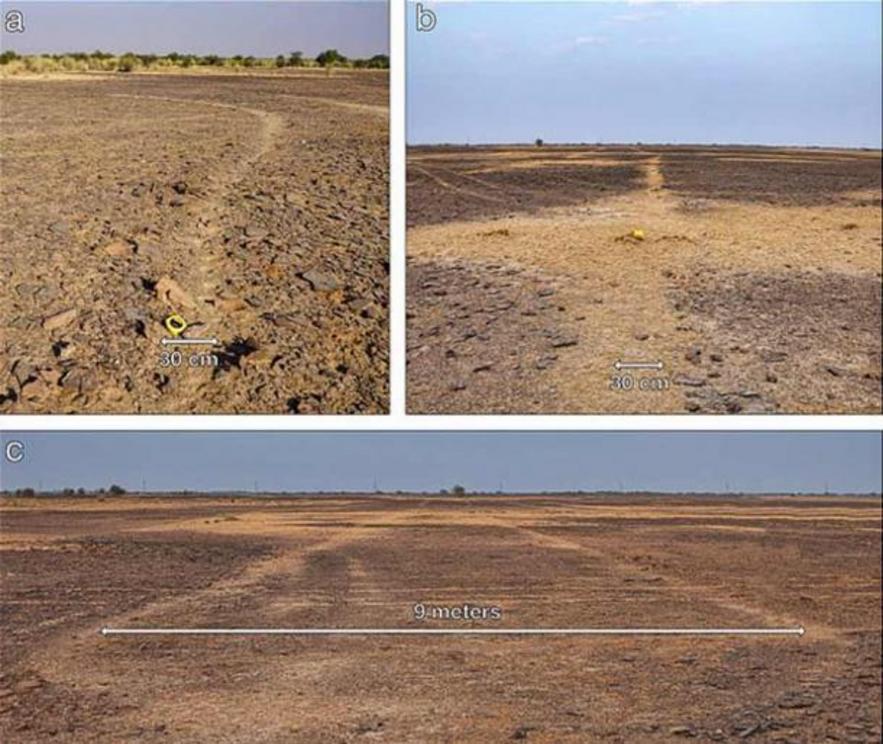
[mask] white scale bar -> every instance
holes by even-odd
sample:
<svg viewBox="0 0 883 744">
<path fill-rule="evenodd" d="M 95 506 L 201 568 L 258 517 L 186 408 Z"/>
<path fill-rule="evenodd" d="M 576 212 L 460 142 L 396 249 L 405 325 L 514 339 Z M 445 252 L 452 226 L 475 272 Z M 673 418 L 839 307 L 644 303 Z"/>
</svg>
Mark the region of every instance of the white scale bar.
<svg viewBox="0 0 883 744">
<path fill-rule="evenodd" d="M 160 341 L 162 345 L 171 346 L 209 345 L 215 346 L 220 344 L 219 340 L 215 338 L 184 338 L 174 339 L 164 338 Z"/>
<path fill-rule="evenodd" d="M 466 628 L 462 629 L 444 628 L 224 628 L 101 628 L 101 634 L 105 636 L 124 635 L 231 636 L 286 635 L 341 636 L 376 635 L 538 635 L 625 636 L 766 636 L 774 635 L 803 636 L 806 632 L 804 626 L 784 628 L 492 628 Z"/>
<path fill-rule="evenodd" d="M 646 369 L 663 370 L 663 362 L 628 362 L 616 361 L 613 366 L 618 370 L 621 369 Z"/>
</svg>

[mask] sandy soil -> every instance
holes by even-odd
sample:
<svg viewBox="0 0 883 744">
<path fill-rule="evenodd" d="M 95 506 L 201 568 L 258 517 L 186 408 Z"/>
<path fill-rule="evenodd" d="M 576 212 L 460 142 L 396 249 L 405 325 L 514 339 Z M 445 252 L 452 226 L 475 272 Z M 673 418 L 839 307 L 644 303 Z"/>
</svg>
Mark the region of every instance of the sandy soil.
<svg viewBox="0 0 883 744">
<path fill-rule="evenodd" d="M 871 742 L 881 740 L 881 524 L 879 499 L 634 496 L 335 497 L 290 499 L 200 498 L 4 501 L 0 507 L 2 575 L 0 735 L 4 742 L 84 741 L 295 742 L 589 742 L 680 741 Z M 438 606 L 498 606 L 503 619 L 473 622 L 479 627 L 681 626 L 724 627 L 805 626 L 804 637 L 687 639 L 438 637 L 360 638 L 103 638 L 101 627 L 421 627 L 411 608 L 416 601 Z"/>
<path fill-rule="evenodd" d="M 408 406 L 414 413 L 740 413 L 879 413 L 881 409 L 881 164 L 879 152 L 813 150 L 574 147 L 512 148 L 438 148 L 409 149 L 408 232 L 409 277 Z M 616 361 L 662 362 L 663 370 L 631 372 L 631 389 L 617 385 Z M 643 240 L 631 236 L 632 230 L 643 230 Z"/>
<path fill-rule="evenodd" d="M 388 239 L 387 74 L 366 72 L 326 76 L 116 75 L 5 79 L 2 86 L 2 183 L 0 187 L 0 254 L 5 291 L 0 302 L 0 410 L 7 413 L 132 412 L 383 413 L 388 405 Z M 162 366 L 163 319 L 176 312 L 191 324 L 183 336 L 217 338 L 218 346 L 187 349 L 180 367 Z"/>
</svg>

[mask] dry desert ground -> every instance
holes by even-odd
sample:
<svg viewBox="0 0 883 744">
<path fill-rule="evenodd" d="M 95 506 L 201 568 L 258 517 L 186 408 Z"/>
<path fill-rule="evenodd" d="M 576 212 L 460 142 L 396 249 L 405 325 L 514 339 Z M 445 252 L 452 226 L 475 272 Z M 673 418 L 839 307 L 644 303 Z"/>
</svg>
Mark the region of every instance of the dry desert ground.
<svg viewBox="0 0 883 744">
<path fill-rule="evenodd" d="M 881 412 L 881 219 L 881 152 L 766 148 L 607 146 L 453 147 L 409 147 L 408 162 L 408 409 L 415 413 L 877 413 Z M 663 369 L 616 370 L 616 362 L 661 364 Z"/>
<path fill-rule="evenodd" d="M 200 497 L 1 500 L 0 563 L 2 570 L 0 737 L 5 742 L 508 742 L 674 742 L 678 741 L 879 742 L 881 731 L 881 515 L 879 498 L 633 495 L 440 496 Z M 312 637 L 183 637 L 101 636 L 100 628 L 211 628 L 644 627 L 766 628 L 802 626 L 806 635 L 773 637 L 504 637 L 498 636 Z M 501 620 L 415 621 L 413 604 L 437 607 L 500 607 Z"/>
<path fill-rule="evenodd" d="M 0 79 L 2 162 L 0 190 L 0 260 L 4 290 L 0 303 L 0 412 L 9 413 L 382 413 L 387 410 L 388 377 L 388 85 L 386 72 L 335 70 L 272 74 L 90 74 Z M 183 347 L 181 359 L 164 366 L 162 338 L 172 338 L 163 323 L 173 312 L 189 323 L 183 337 L 216 339 L 215 346 Z"/>
</svg>

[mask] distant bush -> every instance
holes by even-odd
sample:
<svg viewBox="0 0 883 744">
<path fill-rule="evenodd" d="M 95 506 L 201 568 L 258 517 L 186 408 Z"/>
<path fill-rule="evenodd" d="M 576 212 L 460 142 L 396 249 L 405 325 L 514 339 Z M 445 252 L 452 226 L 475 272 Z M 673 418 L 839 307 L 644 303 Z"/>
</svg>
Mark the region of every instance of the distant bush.
<svg viewBox="0 0 883 744">
<path fill-rule="evenodd" d="M 11 50 L 0 53 L 0 63 L 6 75 L 27 72 L 37 73 L 98 71 L 131 73 L 143 70 L 171 68 L 214 67 L 261 69 L 280 69 L 288 67 L 321 67 L 330 70 L 336 67 L 346 67 L 360 69 L 389 69 L 389 55 L 378 54 L 369 58 L 351 60 L 334 48 L 322 52 L 314 59 L 305 59 L 302 52 L 296 51 L 267 58 L 239 54 L 228 58 L 214 54 L 200 56 L 175 52 L 164 54 L 126 52 L 120 56 L 98 50 L 91 52 L 74 51 L 61 54 L 27 55 L 22 56 Z"/>
<path fill-rule="evenodd" d="M 466 489 L 462 485 L 458 484 L 452 487 L 451 492 L 455 495 L 463 495 L 466 493 Z"/>
<path fill-rule="evenodd" d="M 134 71 L 138 64 L 138 58 L 132 53 L 127 53 L 120 57 L 117 63 L 117 71 L 125 73 L 129 73 Z"/>
<path fill-rule="evenodd" d="M 347 58 L 341 54 L 335 49 L 329 49 L 317 55 L 316 62 L 323 67 L 328 67 L 347 63 Z"/>
<path fill-rule="evenodd" d="M 126 490 L 122 487 L 116 484 L 114 484 L 109 487 L 108 492 L 113 495 L 121 495 L 126 493 Z"/>
<path fill-rule="evenodd" d="M 389 59 L 388 55 L 378 54 L 371 57 L 367 62 L 366 67 L 376 69 L 389 69 Z"/>
</svg>

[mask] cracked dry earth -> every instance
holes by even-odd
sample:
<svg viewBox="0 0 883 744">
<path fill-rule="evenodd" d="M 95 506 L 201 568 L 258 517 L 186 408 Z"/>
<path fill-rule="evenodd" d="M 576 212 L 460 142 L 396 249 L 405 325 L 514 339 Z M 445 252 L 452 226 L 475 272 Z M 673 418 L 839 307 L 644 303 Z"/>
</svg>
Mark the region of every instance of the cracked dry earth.
<svg viewBox="0 0 883 744">
<path fill-rule="evenodd" d="M 0 411 L 8 413 L 383 413 L 388 408 L 388 85 L 386 73 L 356 71 L 244 76 L 158 74 L 3 80 L 0 245 L 4 291 L 0 303 Z M 163 367 L 164 318 L 177 312 L 190 324 L 184 337 L 217 339 L 218 346 L 184 347 L 180 367 Z"/>
<path fill-rule="evenodd" d="M 881 413 L 881 282 L 883 234 L 880 152 L 752 148 L 556 147 L 412 147 L 408 156 L 408 411 L 417 413 Z M 631 388 L 616 385 L 616 361 L 662 363 L 663 370 L 630 372 Z"/>
<path fill-rule="evenodd" d="M 0 620 L 0 737 L 5 742 L 393 742 L 776 742 L 880 742 L 881 728 L 880 498 L 672 496 L 331 496 L 288 499 L 152 498 L 5 501 L 0 510 L 3 613 Z M 410 614 L 414 604 L 501 606 L 503 627 L 806 627 L 805 636 L 696 638 L 536 637 L 183 638 L 101 637 L 100 627 L 419 627 Z"/>
</svg>

